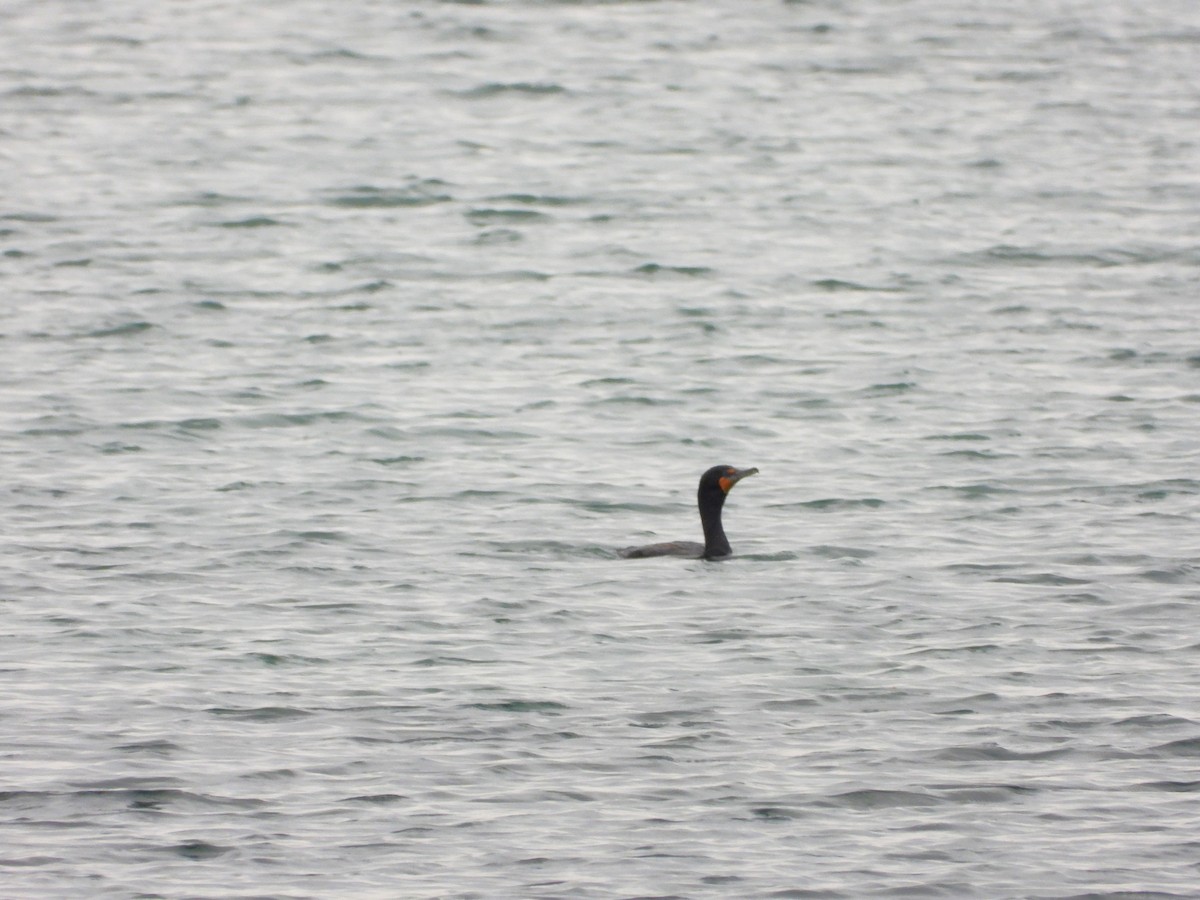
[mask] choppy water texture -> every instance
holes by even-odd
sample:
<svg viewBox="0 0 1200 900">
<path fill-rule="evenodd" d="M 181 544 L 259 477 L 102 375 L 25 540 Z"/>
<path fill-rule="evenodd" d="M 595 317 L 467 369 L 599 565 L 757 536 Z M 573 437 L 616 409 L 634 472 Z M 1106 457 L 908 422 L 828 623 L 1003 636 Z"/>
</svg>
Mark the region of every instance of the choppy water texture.
<svg viewBox="0 0 1200 900">
<path fill-rule="evenodd" d="M 536 898 L 707 897 L 1195 897 L 1200 879 L 1200 473 L 1200 15 L 1194 2 L 506 2 L 10 2 L 0 11 L 0 337 L 2 462 L 0 892 L 6 897 Z M 699 472 L 721 461 L 762 469 L 732 493 L 725 520 L 738 557 L 723 563 L 615 559 L 616 546 L 699 536 L 693 497 Z"/>
</svg>

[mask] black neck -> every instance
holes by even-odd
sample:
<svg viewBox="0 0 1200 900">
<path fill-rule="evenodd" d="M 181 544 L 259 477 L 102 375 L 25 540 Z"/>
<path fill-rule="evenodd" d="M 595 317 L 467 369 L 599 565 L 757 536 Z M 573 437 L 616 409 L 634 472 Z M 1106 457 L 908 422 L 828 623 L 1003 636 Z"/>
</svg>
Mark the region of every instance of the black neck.
<svg viewBox="0 0 1200 900">
<path fill-rule="evenodd" d="M 698 497 L 698 502 L 705 540 L 705 557 L 717 557 L 729 555 L 732 551 L 722 526 L 722 509 L 725 498 L 724 492 L 708 493 L 701 493 Z"/>
</svg>

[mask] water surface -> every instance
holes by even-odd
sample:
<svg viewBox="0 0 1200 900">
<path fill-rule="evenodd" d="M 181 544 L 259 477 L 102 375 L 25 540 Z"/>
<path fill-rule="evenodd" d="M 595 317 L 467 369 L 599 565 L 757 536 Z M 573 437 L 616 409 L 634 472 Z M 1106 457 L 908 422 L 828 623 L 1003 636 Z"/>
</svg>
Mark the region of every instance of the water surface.
<svg viewBox="0 0 1200 900">
<path fill-rule="evenodd" d="M 0 451 L 3 455 L 0 863 L 9 897 L 1192 897 L 1197 879 L 1200 639 L 1197 635 L 1200 357 L 1196 323 L 1200 21 L 1190 3 L 711 2 L 158 4 L 120 0 L 95 6 L 16 2 L 0 14 L 0 155 L 9 173 L 0 202 Z M 620 545 L 699 537 L 694 482 L 713 463 L 760 467 L 725 507 L 736 558 L 720 563 L 616 559 Z"/>
</svg>

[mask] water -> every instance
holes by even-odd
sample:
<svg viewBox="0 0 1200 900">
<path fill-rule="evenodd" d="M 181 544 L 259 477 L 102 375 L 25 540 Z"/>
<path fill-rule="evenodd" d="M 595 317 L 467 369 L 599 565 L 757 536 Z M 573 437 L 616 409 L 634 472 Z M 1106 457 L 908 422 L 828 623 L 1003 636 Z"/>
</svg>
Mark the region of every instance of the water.
<svg viewBox="0 0 1200 900">
<path fill-rule="evenodd" d="M 1200 18 L 1191 2 L 447 3 L 111 3 L 9 3 L 0 15 L 0 244 L 3 495 L 0 881 L 4 897 L 1193 897 L 1200 882 L 1200 638 L 1197 634 L 1200 356 L 1196 327 Z M 616 546 L 699 536 L 694 481 L 720 461 L 762 469 L 730 496 L 725 522 L 738 557 L 722 563 L 615 559 Z"/>
</svg>

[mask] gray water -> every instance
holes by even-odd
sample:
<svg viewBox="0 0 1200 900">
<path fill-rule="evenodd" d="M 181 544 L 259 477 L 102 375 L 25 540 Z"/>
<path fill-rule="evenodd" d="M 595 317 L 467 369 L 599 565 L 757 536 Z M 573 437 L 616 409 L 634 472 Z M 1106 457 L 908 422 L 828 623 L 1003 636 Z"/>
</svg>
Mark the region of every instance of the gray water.
<svg viewBox="0 0 1200 900">
<path fill-rule="evenodd" d="M 1200 10 L 1192 0 L 686 2 L 8 2 L 0 13 L 0 536 L 0 896 L 21 897 L 519 898 L 732 897 L 1081 898 L 1200 897 L 1200 333 Z M 614 547 L 699 536 L 694 483 L 714 463 L 759 467 L 725 506 L 733 560 L 617 560 Z"/>
</svg>

